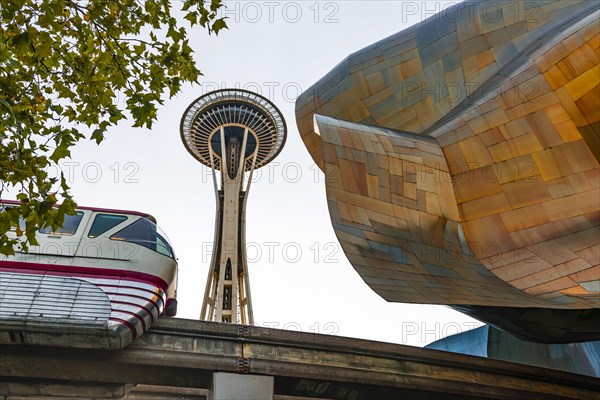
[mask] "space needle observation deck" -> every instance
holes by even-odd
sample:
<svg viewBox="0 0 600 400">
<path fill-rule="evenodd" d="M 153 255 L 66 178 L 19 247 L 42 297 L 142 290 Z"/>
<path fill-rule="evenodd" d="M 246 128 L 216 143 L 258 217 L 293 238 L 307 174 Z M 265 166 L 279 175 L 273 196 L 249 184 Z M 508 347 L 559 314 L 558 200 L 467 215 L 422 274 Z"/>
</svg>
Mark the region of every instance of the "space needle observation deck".
<svg viewBox="0 0 600 400">
<path fill-rule="evenodd" d="M 195 100 L 183 114 L 180 129 L 182 141 L 190 154 L 199 161 L 213 170 L 213 180 L 217 206 L 213 253 L 205 290 L 200 319 L 204 320 L 253 325 L 253 315 L 247 263 L 245 240 L 245 209 L 253 171 L 267 164 L 277 156 L 283 147 L 286 137 L 286 125 L 281 113 L 273 103 L 256 93 L 238 89 L 224 89 L 208 93 Z"/>
</svg>

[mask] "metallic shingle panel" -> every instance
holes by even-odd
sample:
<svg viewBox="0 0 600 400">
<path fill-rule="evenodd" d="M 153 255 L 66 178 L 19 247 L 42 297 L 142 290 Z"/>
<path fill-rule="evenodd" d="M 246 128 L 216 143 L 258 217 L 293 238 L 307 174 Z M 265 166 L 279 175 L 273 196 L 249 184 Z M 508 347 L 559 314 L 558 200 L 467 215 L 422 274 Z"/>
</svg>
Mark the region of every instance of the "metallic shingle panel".
<svg viewBox="0 0 600 400">
<path fill-rule="evenodd" d="M 311 156 L 325 173 L 328 203 L 333 227 L 352 265 L 377 293 L 389 301 L 498 307 L 535 307 L 558 310 L 594 310 L 600 306 L 596 282 L 600 273 L 599 245 L 600 173 L 600 3 L 588 1 L 497 1 L 466 1 L 353 54 L 300 96 L 296 104 L 296 118 L 300 134 Z"/>
<path fill-rule="evenodd" d="M 25 321 L 43 319 L 68 324 L 104 325 L 110 316 L 111 308 L 109 299 L 103 291 L 92 284 L 82 280 L 65 277 L 36 274 L 23 274 L 8 272 L 0 272 L 0 320 L 18 319 Z"/>
</svg>

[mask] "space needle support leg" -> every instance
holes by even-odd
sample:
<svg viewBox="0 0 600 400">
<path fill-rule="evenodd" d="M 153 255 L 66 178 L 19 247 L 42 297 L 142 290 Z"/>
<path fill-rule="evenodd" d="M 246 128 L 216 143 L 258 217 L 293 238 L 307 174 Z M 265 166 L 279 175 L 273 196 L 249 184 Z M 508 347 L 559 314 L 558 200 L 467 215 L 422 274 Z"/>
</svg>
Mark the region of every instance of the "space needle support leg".
<svg viewBox="0 0 600 400">
<path fill-rule="evenodd" d="M 243 302 L 244 301 L 243 278 L 247 269 L 246 260 L 244 255 L 245 243 L 244 239 L 238 242 L 239 249 L 238 269 L 235 271 L 237 283 L 234 291 L 236 310 L 239 314 L 240 323 L 247 324 L 247 320 L 246 311 Z M 241 201 L 237 215 L 238 217 L 238 227 L 237 237 L 242 238 L 245 210 L 245 202 L 242 200 L 246 197 L 243 193 L 245 166 L 245 152 L 248 136 L 248 129 L 244 129 L 244 132 L 242 144 L 240 151 L 240 158 L 236 175 L 239 179 L 238 194 L 238 201 Z"/>
<path fill-rule="evenodd" d="M 215 194 L 216 207 L 215 228 L 212 260 L 208 272 L 207 282 L 206 283 L 200 318 L 202 320 L 213 320 L 215 313 L 215 301 L 217 294 L 218 277 L 216 268 L 214 267 L 218 264 L 219 260 L 216 259 L 217 255 L 217 246 L 220 244 L 216 242 L 220 236 L 220 214 L 222 210 L 219 193 L 219 188 L 217 182 L 217 169 L 215 163 L 215 156 L 212 148 L 209 146 L 209 153 L 212 172 L 212 177 Z"/>
<path fill-rule="evenodd" d="M 233 266 L 236 264 L 235 217 L 235 212 L 237 208 L 237 203 L 235 199 L 232 195 L 232 191 L 236 192 L 232 181 L 229 176 L 229 155 L 227 151 L 225 137 L 225 131 L 222 126 L 219 133 L 220 134 L 221 158 L 221 185 L 223 192 L 223 211 L 220 234 L 216 240 L 219 240 L 220 253 L 218 278 L 217 282 L 219 295 L 217 296 L 216 315 L 215 320 L 219 322 L 230 322 L 235 323 L 235 315 L 232 315 L 232 300 L 231 295 L 232 287 L 234 282 L 229 282 L 225 286 L 225 280 L 231 281 L 233 277 L 230 277 Z"/>
<path fill-rule="evenodd" d="M 241 309 L 247 311 L 242 313 L 242 318 L 245 319 L 244 324 L 253 325 L 254 323 L 253 312 L 248 269 L 246 264 L 245 266 L 243 276 L 240 276 L 240 303 Z M 244 244 L 242 248 L 242 255 L 245 264 L 247 261 L 245 231 L 245 216 L 246 204 L 256 162 L 258 152 L 255 152 L 252 158 L 252 163 L 249 170 L 249 174 L 242 206 L 243 213 L 241 216 L 241 242 Z"/>
</svg>

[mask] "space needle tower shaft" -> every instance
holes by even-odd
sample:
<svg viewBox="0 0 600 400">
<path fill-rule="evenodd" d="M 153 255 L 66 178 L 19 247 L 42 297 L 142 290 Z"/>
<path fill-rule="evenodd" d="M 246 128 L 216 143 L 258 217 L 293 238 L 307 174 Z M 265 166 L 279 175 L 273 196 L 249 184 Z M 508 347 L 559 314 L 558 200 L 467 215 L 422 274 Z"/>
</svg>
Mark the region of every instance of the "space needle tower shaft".
<svg viewBox="0 0 600 400">
<path fill-rule="evenodd" d="M 244 324 L 254 324 L 245 243 L 245 214 L 247 198 L 254 170 L 265 165 L 279 153 L 285 141 L 285 123 L 279 111 L 271 102 L 261 96 L 248 91 L 227 89 L 210 93 L 197 99 L 188 109 L 184 115 L 181 126 L 182 139 L 189 152 L 198 160 L 212 169 L 217 208 L 213 252 L 207 280 L 200 318 L 204 320 Z"/>
<path fill-rule="evenodd" d="M 220 137 L 222 159 L 221 188 L 218 187 L 215 173 L 213 173 L 213 181 L 217 198 L 217 223 L 220 229 L 216 229 L 213 250 L 213 257 L 207 281 L 200 319 L 246 324 L 253 324 L 253 315 L 245 252 L 245 211 L 246 201 L 256 160 L 256 151 L 252 156 L 252 161 L 248 179 L 244 189 L 244 163 L 240 162 L 241 154 L 245 154 L 248 141 L 249 130 L 245 128 L 241 144 L 237 137 L 228 139 L 225 135 L 225 128 L 221 127 L 217 133 Z M 210 148 L 211 168 L 216 171 L 215 161 L 217 154 Z"/>
</svg>

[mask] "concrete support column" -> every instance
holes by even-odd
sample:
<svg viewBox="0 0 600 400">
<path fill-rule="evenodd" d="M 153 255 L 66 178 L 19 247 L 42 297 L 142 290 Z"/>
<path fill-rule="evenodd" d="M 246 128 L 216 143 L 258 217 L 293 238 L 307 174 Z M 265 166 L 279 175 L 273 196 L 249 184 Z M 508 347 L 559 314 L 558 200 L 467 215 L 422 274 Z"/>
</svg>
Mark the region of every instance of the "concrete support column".
<svg viewBox="0 0 600 400">
<path fill-rule="evenodd" d="M 208 400 L 273 400 L 274 396 L 274 377 L 270 376 L 264 376 L 218 372 L 213 374 L 212 384 L 208 394 Z"/>
</svg>

